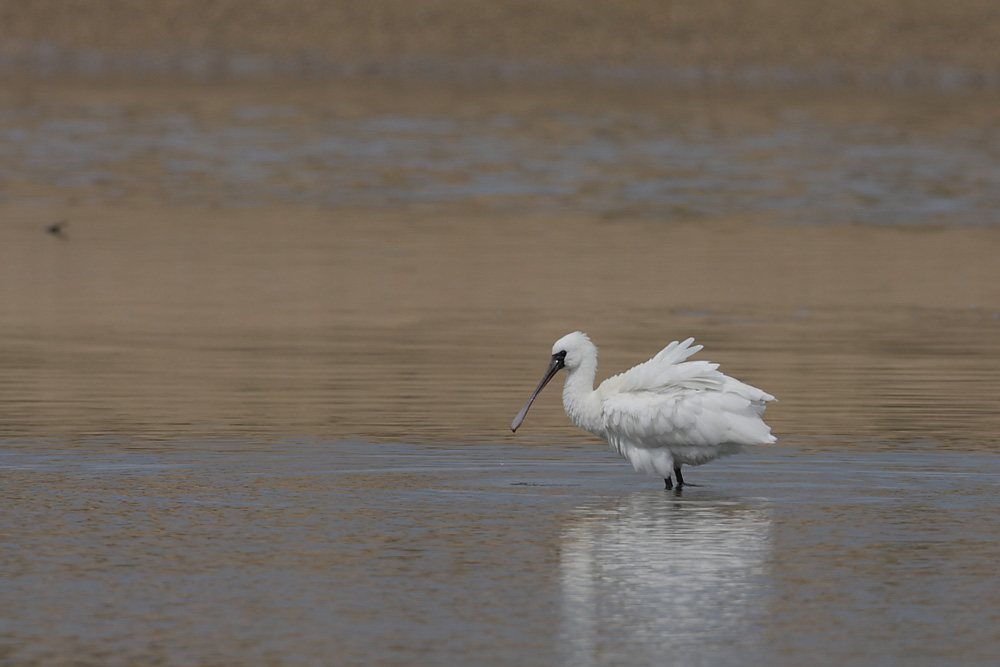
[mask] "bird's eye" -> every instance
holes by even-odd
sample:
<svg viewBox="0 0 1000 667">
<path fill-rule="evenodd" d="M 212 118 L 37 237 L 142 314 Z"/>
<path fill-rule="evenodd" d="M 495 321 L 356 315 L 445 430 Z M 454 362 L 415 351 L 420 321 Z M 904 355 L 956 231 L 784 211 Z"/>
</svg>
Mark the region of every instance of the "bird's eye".
<svg viewBox="0 0 1000 667">
<path fill-rule="evenodd" d="M 557 353 L 553 354 L 553 357 L 557 358 L 562 361 L 564 361 L 566 357 L 567 354 L 568 353 L 564 350 Z"/>
</svg>

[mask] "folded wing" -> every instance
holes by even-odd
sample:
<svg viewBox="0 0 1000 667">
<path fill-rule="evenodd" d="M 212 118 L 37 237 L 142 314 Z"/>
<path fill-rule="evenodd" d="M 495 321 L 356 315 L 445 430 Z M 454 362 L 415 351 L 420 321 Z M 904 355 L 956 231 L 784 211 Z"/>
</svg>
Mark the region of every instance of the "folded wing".
<svg viewBox="0 0 1000 667">
<path fill-rule="evenodd" d="M 768 401 L 775 400 L 770 394 L 720 373 L 716 364 L 705 361 L 685 361 L 702 348 L 690 338 L 685 341 L 672 343 L 650 360 L 606 381 L 600 388 L 603 394 L 603 420 L 607 436 L 627 441 L 636 446 L 651 448 L 673 445 L 693 446 L 708 445 L 747 445 L 775 442 L 770 430 L 761 418 Z"/>
</svg>

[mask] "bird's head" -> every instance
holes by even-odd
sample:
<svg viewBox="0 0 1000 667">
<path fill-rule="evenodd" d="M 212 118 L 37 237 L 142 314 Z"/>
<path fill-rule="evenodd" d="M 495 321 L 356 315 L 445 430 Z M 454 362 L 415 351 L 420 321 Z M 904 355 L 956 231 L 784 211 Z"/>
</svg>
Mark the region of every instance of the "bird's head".
<svg viewBox="0 0 1000 667">
<path fill-rule="evenodd" d="M 552 346 L 552 358 L 561 358 L 561 367 L 571 371 L 583 364 L 587 360 L 596 359 L 598 350 L 585 333 L 577 331 L 566 335 L 561 338 Z"/>
<path fill-rule="evenodd" d="M 597 349 L 590 340 L 587 335 L 581 332 L 574 332 L 562 337 L 553 345 L 550 363 L 540 383 L 531 396 L 511 423 L 511 430 L 515 432 L 524 419 L 531 405 L 537 396 L 546 385 L 561 369 L 565 368 L 571 372 L 589 360 L 596 363 Z"/>
</svg>

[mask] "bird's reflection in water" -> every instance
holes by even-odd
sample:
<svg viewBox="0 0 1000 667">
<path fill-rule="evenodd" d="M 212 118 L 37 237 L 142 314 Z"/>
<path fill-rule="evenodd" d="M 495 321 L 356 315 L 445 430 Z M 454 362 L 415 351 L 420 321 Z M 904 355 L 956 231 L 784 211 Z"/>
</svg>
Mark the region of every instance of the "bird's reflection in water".
<svg viewBox="0 0 1000 667">
<path fill-rule="evenodd" d="M 770 521 L 765 510 L 732 500 L 686 501 L 667 494 L 639 493 L 609 504 L 580 507 L 562 535 L 561 560 L 563 619 L 562 638 L 568 664 L 746 664 L 759 647 L 761 622 L 766 610 L 766 562 L 770 538 Z"/>
</svg>

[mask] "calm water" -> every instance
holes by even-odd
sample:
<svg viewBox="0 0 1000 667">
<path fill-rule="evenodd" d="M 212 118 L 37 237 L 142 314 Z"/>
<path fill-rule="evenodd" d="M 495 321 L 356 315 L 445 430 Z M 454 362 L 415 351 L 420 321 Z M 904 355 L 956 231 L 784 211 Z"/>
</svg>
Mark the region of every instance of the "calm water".
<svg viewBox="0 0 1000 667">
<path fill-rule="evenodd" d="M 29 93 L 7 91 L 8 105 L 0 111 L 0 175 L 5 183 L 4 204 L 127 204 L 150 197 L 170 204 L 406 208 L 475 203 L 479 208 L 533 215 L 585 211 L 623 220 L 643 216 L 676 221 L 751 214 L 780 223 L 1000 224 L 1000 130 L 994 121 L 995 97 L 867 98 L 841 94 L 805 98 L 766 94 L 728 98 L 604 88 L 548 94 L 538 91 L 494 92 L 465 88 L 364 90 L 344 89 L 198 90 L 145 89 L 130 94 L 40 89 Z"/>
<path fill-rule="evenodd" d="M 468 661 L 481 664 L 802 664 L 992 664 L 997 646 L 1000 594 L 993 560 L 1000 546 L 991 509 L 1000 499 L 996 455 L 910 450 L 878 453 L 858 442 L 822 452 L 779 446 L 689 473 L 701 485 L 670 495 L 654 481 L 638 478 L 610 453 L 531 437 L 515 445 L 483 441 L 458 446 L 382 444 L 359 441 L 290 441 L 269 444 L 217 443 L 44 445 L 8 442 L 0 456 L 5 482 L 4 598 L 3 645 L 9 663 L 193 664 L 202 663 L 354 664 Z"/>
<path fill-rule="evenodd" d="M 1000 135 L 991 99 L 699 99 L 600 92 L 253 89 L 47 89 L 5 90 L 0 117 L 0 550 L 0 663 L 7 664 L 866 664 L 992 664 L 1000 647 L 999 533 L 994 526 L 1000 478 L 1000 282 L 998 210 Z M 552 340 L 579 328 L 601 345 L 600 378 L 646 359 L 671 340 L 694 335 L 723 370 L 779 396 L 766 415 L 780 443 L 688 472 L 683 495 L 669 494 L 567 422 L 556 389 L 546 390 L 515 437 L 507 426 L 544 369 Z M 56 220 L 69 220 L 61 238 L 43 231 Z"/>
</svg>

